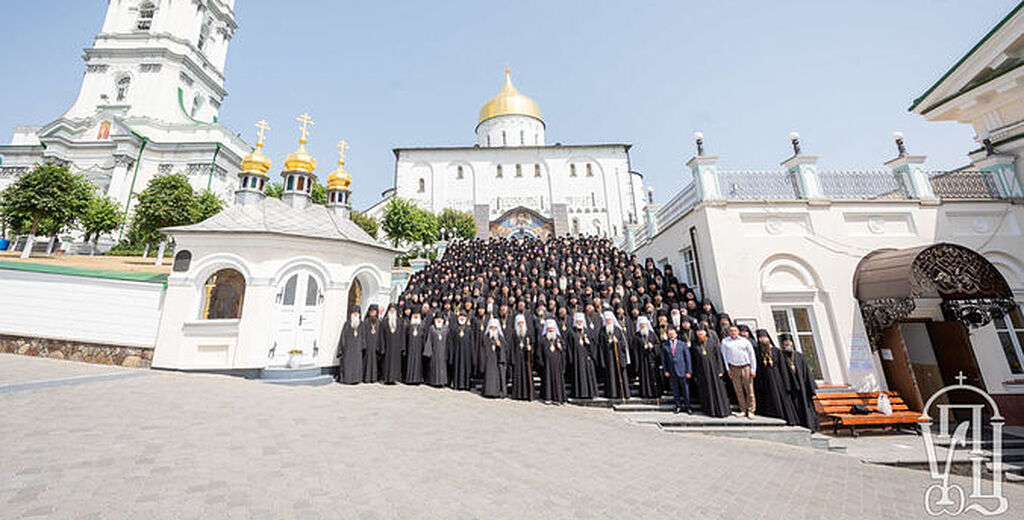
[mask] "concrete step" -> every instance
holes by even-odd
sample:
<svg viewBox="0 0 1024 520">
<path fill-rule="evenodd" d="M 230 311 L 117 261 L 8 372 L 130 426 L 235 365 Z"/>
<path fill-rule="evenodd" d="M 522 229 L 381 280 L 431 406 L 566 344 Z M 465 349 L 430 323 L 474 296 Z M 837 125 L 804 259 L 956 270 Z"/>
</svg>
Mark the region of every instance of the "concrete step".
<svg viewBox="0 0 1024 520">
<path fill-rule="evenodd" d="M 622 399 L 609 399 L 602 397 L 597 397 L 590 399 L 581 399 L 571 398 L 567 399 L 567 403 L 579 406 L 592 407 L 612 408 L 623 403 Z M 653 405 L 658 403 L 657 399 L 636 398 L 626 399 L 625 404 L 632 405 Z M 663 403 L 667 400 L 663 399 Z"/>
<path fill-rule="evenodd" d="M 674 409 L 674 404 L 670 402 L 667 403 L 663 402 L 660 404 L 654 403 L 650 404 L 636 403 L 630 403 L 624 404 L 615 404 L 611 407 L 617 412 L 646 412 L 650 411 L 655 412 L 672 412 Z"/>
<path fill-rule="evenodd" d="M 813 441 L 809 430 L 795 426 L 757 425 L 743 427 L 725 426 L 708 426 L 699 428 L 675 426 L 663 426 L 662 429 L 667 432 L 682 434 L 697 434 L 777 442 L 804 447 L 817 447 Z"/>
<path fill-rule="evenodd" d="M 265 380 L 276 380 L 301 379 L 319 376 L 321 375 L 321 371 L 320 367 L 309 363 L 298 368 L 290 368 L 283 366 L 271 366 L 263 369 L 260 375 L 260 379 Z"/>
<path fill-rule="evenodd" d="M 820 433 L 811 433 L 810 441 L 812 447 L 832 452 L 841 453 L 846 453 L 846 446 L 837 443 L 835 440 L 828 436 Z"/>
<path fill-rule="evenodd" d="M 268 384 L 302 386 L 322 386 L 332 384 L 334 380 L 333 376 L 324 374 L 311 377 L 284 379 L 261 379 L 261 381 Z"/>
<path fill-rule="evenodd" d="M 695 428 L 728 426 L 726 427 L 743 428 L 761 426 L 786 426 L 785 421 L 774 418 L 755 416 L 748 418 L 738 415 L 721 418 L 712 417 L 695 412 L 691 415 L 683 413 L 678 414 L 662 411 L 644 411 L 642 412 L 624 412 L 622 415 L 632 422 L 642 424 L 657 424 L 664 427 L 669 426 L 688 427 Z"/>
</svg>

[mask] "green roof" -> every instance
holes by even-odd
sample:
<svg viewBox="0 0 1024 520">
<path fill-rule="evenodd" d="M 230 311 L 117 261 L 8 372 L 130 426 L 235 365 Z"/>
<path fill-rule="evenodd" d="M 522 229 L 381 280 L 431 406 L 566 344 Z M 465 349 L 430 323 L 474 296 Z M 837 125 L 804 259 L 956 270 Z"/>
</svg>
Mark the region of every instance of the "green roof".
<svg viewBox="0 0 1024 520">
<path fill-rule="evenodd" d="M 135 272 L 79 268 L 38 263 L 0 260 L 0 269 L 34 272 L 74 276 L 120 280 L 159 284 L 166 286 L 167 274 Z"/>
<path fill-rule="evenodd" d="M 960 66 L 982 46 L 987 41 L 1015 14 L 1024 6 L 1024 0 L 1013 9 L 994 27 L 946 72 L 925 92 L 920 96 L 914 100 L 908 111 L 912 111 Z"/>
</svg>

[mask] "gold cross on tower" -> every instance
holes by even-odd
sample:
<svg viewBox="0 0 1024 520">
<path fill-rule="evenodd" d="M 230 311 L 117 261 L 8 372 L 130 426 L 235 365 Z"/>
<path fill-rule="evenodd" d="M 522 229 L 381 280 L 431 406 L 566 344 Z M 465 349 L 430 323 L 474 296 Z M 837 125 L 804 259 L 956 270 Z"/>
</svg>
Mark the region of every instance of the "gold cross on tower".
<svg viewBox="0 0 1024 520">
<path fill-rule="evenodd" d="M 348 143 L 344 140 L 340 140 L 336 145 L 338 149 L 339 157 L 339 164 L 343 164 L 345 160 L 345 152 L 349 147 Z"/>
<path fill-rule="evenodd" d="M 264 143 L 265 139 L 265 135 L 266 131 L 270 130 L 269 124 L 264 120 L 260 120 L 255 126 L 258 130 L 258 139 L 257 146 L 262 147 Z"/>
<path fill-rule="evenodd" d="M 301 133 L 300 142 L 304 144 L 307 142 L 308 132 L 307 125 L 315 125 L 314 121 L 310 117 L 308 113 L 304 113 L 295 120 L 301 124 L 300 129 Z"/>
</svg>

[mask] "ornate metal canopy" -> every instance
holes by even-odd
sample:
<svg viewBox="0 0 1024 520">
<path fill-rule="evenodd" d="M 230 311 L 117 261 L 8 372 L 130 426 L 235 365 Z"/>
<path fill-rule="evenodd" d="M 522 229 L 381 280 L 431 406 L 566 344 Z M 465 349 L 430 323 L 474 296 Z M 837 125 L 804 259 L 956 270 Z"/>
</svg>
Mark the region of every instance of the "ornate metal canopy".
<svg viewBox="0 0 1024 520">
<path fill-rule="evenodd" d="M 983 326 L 1015 307 L 1012 292 L 1004 278 L 990 262 L 973 250 L 949 243 L 898 250 L 888 249 L 872 251 L 861 260 L 854 275 L 854 293 L 860 304 L 862 315 L 872 346 L 877 348 L 882 331 L 910 314 L 914 309 L 918 298 L 941 298 L 943 312 L 947 320 L 959 320 L 972 327 Z"/>
</svg>

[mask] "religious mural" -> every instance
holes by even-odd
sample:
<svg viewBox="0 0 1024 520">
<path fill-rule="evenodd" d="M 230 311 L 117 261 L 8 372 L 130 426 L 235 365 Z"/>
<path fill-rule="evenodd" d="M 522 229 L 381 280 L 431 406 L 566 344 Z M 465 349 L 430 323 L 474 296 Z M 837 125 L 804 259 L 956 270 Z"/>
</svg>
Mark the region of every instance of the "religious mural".
<svg viewBox="0 0 1024 520">
<path fill-rule="evenodd" d="M 546 238 L 553 235 L 554 230 L 553 221 L 545 218 L 533 210 L 523 207 L 517 207 L 506 212 L 490 223 L 490 236 L 496 236 L 504 238 Z"/>
</svg>

